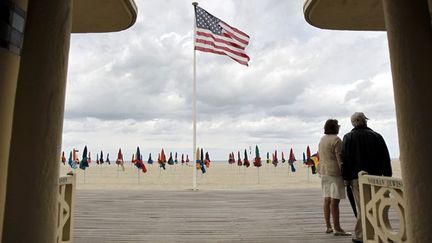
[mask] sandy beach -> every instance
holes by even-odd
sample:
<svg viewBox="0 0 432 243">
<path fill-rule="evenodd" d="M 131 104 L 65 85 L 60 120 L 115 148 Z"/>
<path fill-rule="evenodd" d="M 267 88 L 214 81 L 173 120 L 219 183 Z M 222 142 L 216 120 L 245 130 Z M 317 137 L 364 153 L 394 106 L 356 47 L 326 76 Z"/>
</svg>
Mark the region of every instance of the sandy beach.
<svg viewBox="0 0 432 243">
<path fill-rule="evenodd" d="M 312 175 L 309 168 L 300 161 L 295 162 L 296 172 L 291 172 L 287 163 L 279 163 L 277 167 L 265 163 L 258 169 L 252 166 L 248 168 L 242 166 L 230 165 L 226 162 L 218 162 L 212 163 L 205 174 L 197 172 L 197 184 L 199 189 L 204 190 L 249 190 L 274 189 L 320 188 L 320 179 L 317 174 Z M 192 188 L 192 181 L 193 171 L 191 166 L 181 165 L 166 165 L 167 170 L 161 170 L 157 164 L 150 165 L 146 164 L 148 170 L 147 173 L 143 173 L 130 163 L 125 163 L 125 171 L 122 171 L 115 163 L 99 165 L 93 162 L 86 170 L 76 169 L 77 179 L 77 190 L 90 189 L 108 190 L 112 189 L 145 190 L 184 190 Z M 401 178 L 400 168 L 400 164 L 398 160 L 392 160 L 393 177 Z M 62 176 L 71 171 L 70 166 L 60 165 L 60 175 Z"/>
</svg>

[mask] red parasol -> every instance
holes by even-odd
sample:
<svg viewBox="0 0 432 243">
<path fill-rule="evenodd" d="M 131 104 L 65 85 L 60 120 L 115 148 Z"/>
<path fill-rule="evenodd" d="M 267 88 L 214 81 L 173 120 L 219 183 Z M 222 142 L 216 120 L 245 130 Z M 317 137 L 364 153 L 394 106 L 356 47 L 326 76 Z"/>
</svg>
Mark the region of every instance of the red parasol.
<svg viewBox="0 0 432 243">
<path fill-rule="evenodd" d="M 125 170 L 124 168 L 124 164 L 123 155 L 121 149 L 120 147 L 116 161 L 116 164 L 119 166 L 121 166 L 123 171 Z"/>
<path fill-rule="evenodd" d="M 237 164 L 238 166 L 242 166 L 243 165 L 242 161 L 240 157 L 240 151 L 238 151 L 238 157 Z"/>
<path fill-rule="evenodd" d="M 61 158 L 61 162 L 65 165 L 66 161 L 66 158 L 64 152 L 63 150 Z"/>
<path fill-rule="evenodd" d="M 278 163 L 277 152 L 277 150 L 275 150 L 275 153 L 273 155 L 273 159 L 272 164 L 276 167 Z"/>
<path fill-rule="evenodd" d="M 247 156 L 247 151 L 245 148 L 244 157 L 244 163 L 243 163 L 246 167 L 247 169 L 250 165 L 250 163 Z"/>
</svg>

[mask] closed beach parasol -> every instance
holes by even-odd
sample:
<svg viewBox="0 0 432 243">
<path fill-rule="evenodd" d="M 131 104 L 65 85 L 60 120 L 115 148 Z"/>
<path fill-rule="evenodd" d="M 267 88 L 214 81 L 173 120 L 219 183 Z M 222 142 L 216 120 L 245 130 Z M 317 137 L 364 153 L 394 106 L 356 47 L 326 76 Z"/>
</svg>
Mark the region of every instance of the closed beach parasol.
<svg viewBox="0 0 432 243">
<path fill-rule="evenodd" d="M 177 151 L 175 154 L 174 163 L 177 164 L 178 164 L 177 153 Z"/>
<path fill-rule="evenodd" d="M 317 170 L 319 162 L 319 155 L 317 151 L 315 154 L 312 154 L 311 158 L 314 163 L 313 166 L 314 164 L 315 169 L 315 173 L 319 172 Z"/>
<path fill-rule="evenodd" d="M 103 151 L 101 151 L 99 160 L 99 164 L 103 164 L 104 162 L 103 155 Z"/>
<path fill-rule="evenodd" d="M 275 152 L 273 156 L 273 159 L 272 164 L 276 167 L 278 163 L 277 152 L 277 150 L 275 150 Z"/>
<path fill-rule="evenodd" d="M 137 145 L 137 149 L 135 157 L 135 166 L 139 169 L 141 169 L 144 174 L 145 172 L 146 174 L 147 170 L 142 160 L 142 158 L 139 147 Z"/>
<path fill-rule="evenodd" d="M 316 174 L 316 169 L 314 160 L 311 158 L 311 154 L 309 146 L 307 146 L 306 153 L 306 165 L 311 168 L 312 174 Z"/>
<path fill-rule="evenodd" d="M 260 184 L 260 168 L 262 165 L 260 155 L 259 149 L 257 145 L 256 144 L 255 153 L 255 158 L 253 163 L 255 167 L 257 167 L 258 184 Z"/>
<path fill-rule="evenodd" d="M 247 169 L 250 165 L 250 163 L 247 156 L 247 151 L 245 148 L 244 155 L 244 163 L 243 163 L 246 167 Z"/>
<path fill-rule="evenodd" d="M 188 153 L 186 156 L 186 161 L 185 161 L 187 165 L 190 161 L 188 157 Z"/>
<path fill-rule="evenodd" d="M 66 161 L 66 159 L 64 151 L 63 150 L 61 158 L 61 162 L 65 165 Z"/>
<path fill-rule="evenodd" d="M 211 162 L 209 155 L 208 151 L 207 153 L 206 151 L 205 156 L 204 163 L 207 168 L 211 167 L 210 166 L 210 162 Z"/>
<path fill-rule="evenodd" d="M 154 161 L 152 160 L 151 153 L 149 155 L 148 162 L 147 160 L 148 164 L 153 164 Z"/>
<path fill-rule="evenodd" d="M 117 167 L 121 167 L 123 171 L 125 171 L 124 164 L 123 155 L 121 149 L 121 147 L 118 152 L 118 157 L 117 155 L 116 164 L 119 166 Z"/>
<path fill-rule="evenodd" d="M 68 163 L 72 169 L 76 169 L 77 167 L 77 166 L 74 160 L 73 159 L 73 153 L 71 150 L 70 155 L 68 161 Z"/>
<path fill-rule="evenodd" d="M 80 161 L 77 155 L 78 149 L 77 151 L 74 147 L 73 149 L 73 161 L 77 164 L 81 163 L 80 162 Z"/>
<path fill-rule="evenodd" d="M 86 179 L 85 174 L 86 176 L 85 169 L 89 166 L 88 163 L 87 150 L 87 146 L 85 146 L 83 150 L 82 158 L 79 164 L 79 168 L 83 170 L 84 170 L 83 181 L 85 185 L 85 177 Z"/>
<path fill-rule="evenodd" d="M 255 155 L 254 166 L 257 167 L 261 167 L 262 165 L 260 155 L 259 149 L 257 145 L 256 146 L 255 151 Z"/>
<path fill-rule="evenodd" d="M 165 171 L 166 167 L 166 157 L 163 147 L 161 150 L 160 157 L 160 162 L 159 162 L 161 169 L 162 167 Z"/>
<path fill-rule="evenodd" d="M 167 163 L 170 165 L 173 165 L 174 163 L 174 161 L 172 157 L 172 152 L 170 152 L 170 155 Z"/>
<path fill-rule="evenodd" d="M 110 165 L 109 153 L 107 153 L 107 157 L 105 161 L 106 163 Z"/>
<path fill-rule="evenodd" d="M 281 155 L 281 159 L 282 163 L 285 163 L 286 161 L 284 156 L 284 152 L 282 151 Z"/>
<path fill-rule="evenodd" d="M 202 150 L 201 150 L 198 148 L 197 147 L 196 154 L 196 163 L 195 165 L 197 170 L 201 170 L 203 174 L 206 173 L 205 165 L 204 165 L 203 161 L 203 157 Z"/>
<path fill-rule="evenodd" d="M 203 148 L 201 148 L 200 153 L 200 168 L 203 174 L 206 173 L 206 168 L 204 162 L 204 157 Z"/>
<path fill-rule="evenodd" d="M 267 152 L 267 155 L 266 158 L 267 156 L 266 163 L 269 164 L 271 163 L 271 161 L 269 157 L 269 152 Z"/>
<path fill-rule="evenodd" d="M 294 166 L 294 162 L 296 161 L 293 151 L 293 150 L 291 147 L 288 161 L 289 166 L 290 165 L 292 173 L 293 172 L 297 171 L 296 170 Z"/>
<path fill-rule="evenodd" d="M 240 155 L 240 151 L 238 151 L 238 157 L 237 164 L 238 166 L 242 166 L 243 165 Z"/>
<path fill-rule="evenodd" d="M 80 162 L 79 167 L 80 169 L 84 170 L 89 166 L 88 163 L 87 158 L 88 160 L 87 155 L 87 146 L 85 146 L 83 151 L 82 158 Z"/>
<path fill-rule="evenodd" d="M 182 152 L 181 161 L 182 166 L 185 162 L 184 158 L 184 154 Z"/>
<path fill-rule="evenodd" d="M 228 163 L 231 164 L 235 163 L 234 162 L 234 160 L 232 156 L 232 153 L 229 153 Z"/>
</svg>

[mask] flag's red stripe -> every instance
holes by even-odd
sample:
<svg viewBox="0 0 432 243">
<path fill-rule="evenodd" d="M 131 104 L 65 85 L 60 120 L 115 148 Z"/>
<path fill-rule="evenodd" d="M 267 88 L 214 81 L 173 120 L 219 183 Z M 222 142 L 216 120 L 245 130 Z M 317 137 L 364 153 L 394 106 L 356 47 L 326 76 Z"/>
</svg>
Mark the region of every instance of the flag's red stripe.
<svg viewBox="0 0 432 243">
<path fill-rule="evenodd" d="M 242 47 L 243 49 L 247 46 L 249 42 L 237 37 L 238 36 L 236 36 L 229 32 L 224 29 L 225 31 L 225 33 L 222 33 L 223 36 L 231 39 L 234 39 L 239 42 L 245 45 L 246 46 Z"/>
<path fill-rule="evenodd" d="M 198 48 L 197 50 L 205 49 L 212 50 L 211 52 L 213 53 L 217 53 L 223 55 L 225 55 L 233 59 L 243 63 L 248 63 L 249 59 L 244 58 L 240 58 L 240 57 L 228 52 L 225 52 L 214 48 L 210 46 L 206 46 L 198 45 L 195 47 Z"/>
<path fill-rule="evenodd" d="M 228 32 L 228 36 L 227 37 L 234 39 L 244 44 L 245 46 L 248 45 L 249 41 L 247 40 L 245 40 L 236 36 L 236 33 L 240 33 L 238 31 L 238 29 L 234 28 L 223 22 L 222 23 L 224 24 L 220 25 L 227 34 Z M 246 38 L 249 39 L 249 38 L 250 37 L 243 33 L 242 35 Z M 225 25 L 232 29 L 231 30 L 225 27 L 224 29 L 224 25 Z"/>
<path fill-rule="evenodd" d="M 239 34 L 249 39 L 250 38 L 249 35 L 248 35 L 245 33 L 234 27 L 233 27 L 226 23 L 222 21 L 221 22 L 226 25 L 234 31 Z"/>
<path fill-rule="evenodd" d="M 214 50 L 214 49 L 200 47 L 196 46 L 195 49 L 195 50 L 199 50 L 200 51 L 213 53 L 215 54 L 226 55 L 226 53 Z M 248 65 L 248 63 L 234 58 L 228 55 L 227 56 L 239 63 L 243 65 L 249 66 Z"/>
<path fill-rule="evenodd" d="M 219 50 L 214 48 L 210 46 L 204 46 L 200 45 L 195 47 L 200 48 L 208 50 L 212 50 L 212 53 L 218 53 L 222 55 L 226 55 L 231 58 L 239 62 L 243 63 L 247 63 L 249 60 L 250 59 L 240 58 L 240 57 L 228 52 L 220 51 Z"/>
<path fill-rule="evenodd" d="M 197 36 L 203 36 L 211 38 L 216 42 L 223 43 L 231 46 L 235 48 L 244 50 L 244 47 L 241 46 L 236 43 L 221 39 L 218 38 L 211 34 L 205 32 L 197 31 Z M 231 39 L 231 37 L 229 36 L 224 36 L 226 37 Z"/>
<path fill-rule="evenodd" d="M 199 28 L 198 27 L 197 32 L 204 33 L 208 35 L 213 35 L 215 39 L 216 38 L 221 40 L 230 42 L 239 46 L 240 46 L 240 48 L 244 50 L 247 46 L 249 42 L 244 40 L 242 42 L 237 39 L 239 38 L 233 39 L 229 32 L 227 35 L 227 32 L 224 28 L 223 31 L 220 35 L 213 34 L 210 30 Z"/>
<path fill-rule="evenodd" d="M 247 58 L 249 61 L 249 58 L 245 53 L 237 51 L 232 50 L 226 47 L 216 45 L 216 43 L 210 41 L 199 39 L 197 37 L 196 41 L 197 43 L 201 43 L 207 45 L 213 46 L 214 48 L 219 49 L 224 51 L 229 52 L 240 57 Z"/>
</svg>

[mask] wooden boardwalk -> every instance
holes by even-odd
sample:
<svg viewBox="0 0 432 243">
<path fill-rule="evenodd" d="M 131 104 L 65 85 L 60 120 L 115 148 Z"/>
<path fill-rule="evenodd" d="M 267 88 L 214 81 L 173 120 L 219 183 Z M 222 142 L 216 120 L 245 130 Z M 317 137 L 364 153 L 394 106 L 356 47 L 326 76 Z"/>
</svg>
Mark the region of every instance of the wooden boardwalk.
<svg viewBox="0 0 432 243">
<path fill-rule="evenodd" d="M 324 233 L 325 227 L 322 212 L 321 191 L 317 189 L 293 189 L 281 190 L 271 189 L 267 190 L 245 190 L 173 191 L 125 190 L 78 190 L 76 196 L 75 219 L 74 242 L 195 242 L 347 242 L 351 242 L 351 237 L 337 237 Z M 341 201 L 341 223 L 343 228 L 348 231 L 353 231 L 355 220 L 347 199 Z"/>
</svg>

